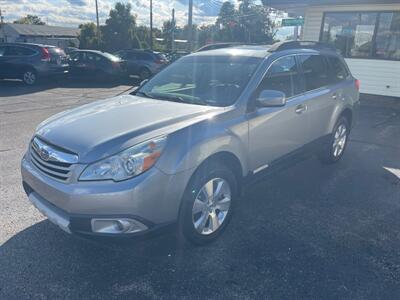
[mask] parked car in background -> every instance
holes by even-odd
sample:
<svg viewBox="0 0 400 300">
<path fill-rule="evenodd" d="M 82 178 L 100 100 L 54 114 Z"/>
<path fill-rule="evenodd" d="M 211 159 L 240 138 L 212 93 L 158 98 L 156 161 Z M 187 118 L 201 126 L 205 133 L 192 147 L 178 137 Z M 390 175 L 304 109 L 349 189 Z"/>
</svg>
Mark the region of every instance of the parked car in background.
<svg viewBox="0 0 400 300">
<path fill-rule="evenodd" d="M 132 95 L 125 95 L 79 107 L 57 115 L 40 124 L 22 161 L 23 186 L 31 202 L 53 222 L 69 233 L 93 236 L 139 236 L 151 233 L 166 226 L 176 224 L 180 235 L 195 243 L 204 244 L 217 238 L 229 222 L 234 209 L 240 208 L 237 204 L 243 183 L 297 161 L 313 148 L 325 163 L 334 163 L 340 160 L 346 148 L 351 130 L 356 121 L 359 104 L 359 81 L 352 76 L 343 58 L 333 50 L 327 49 L 318 43 L 308 44 L 290 42 L 271 46 L 244 46 L 200 52 L 183 57 L 140 86 Z"/>
<path fill-rule="evenodd" d="M 153 75 L 157 73 L 167 65 L 168 61 L 165 55 L 159 52 L 148 50 L 142 50 L 132 49 L 128 50 L 120 50 L 114 54 L 127 62 L 127 71 L 129 75 L 134 75 L 138 76 L 142 80 L 148 79 Z"/>
<path fill-rule="evenodd" d="M 0 79 L 21 79 L 25 84 L 30 85 L 36 84 L 39 78 L 42 78 L 57 75 L 65 75 L 68 71 L 68 64 L 67 57 L 64 51 L 58 47 L 38 44 L 22 43 L 0 43 Z"/>
<path fill-rule="evenodd" d="M 69 63 L 70 69 L 70 74 L 72 78 L 77 77 L 83 77 L 93 79 L 118 79 L 123 78 L 126 74 L 125 66 L 125 62 L 118 57 L 106 52 L 99 51 L 95 50 L 78 50 L 70 53 Z"/>
<path fill-rule="evenodd" d="M 190 53 L 186 51 L 178 50 L 179 51 L 169 52 L 165 54 L 165 55 L 169 63 L 171 63 L 177 60 L 182 57 L 187 55 L 190 54 Z"/>
<path fill-rule="evenodd" d="M 73 52 L 79 50 L 78 48 L 74 47 L 66 47 L 65 49 L 64 47 L 64 52 L 68 55 Z"/>
</svg>

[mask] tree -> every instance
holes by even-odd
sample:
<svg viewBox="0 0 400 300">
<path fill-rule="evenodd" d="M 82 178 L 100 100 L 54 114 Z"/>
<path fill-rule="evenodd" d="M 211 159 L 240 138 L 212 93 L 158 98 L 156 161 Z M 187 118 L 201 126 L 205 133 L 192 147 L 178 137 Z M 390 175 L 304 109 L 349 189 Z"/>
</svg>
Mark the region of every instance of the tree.
<svg viewBox="0 0 400 300">
<path fill-rule="evenodd" d="M 163 22 L 162 33 L 162 37 L 164 40 L 164 44 L 167 50 L 168 49 L 172 49 L 172 31 L 176 32 L 176 25 L 175 21 L 170 20 L 166 20 L 168 21 Z"/>
<path fill-rule="evenodd" d="M 234 40 L 234 36 L 235 30 L 238 25 L 237 16 L 237 11 L 236 13 L 235 7 L 231 2 L 227 1 L 222 4 L 222 5 L 216 21 L 216 26 L 219 27 L 219 40 L 224 41 L 232 41 Z"/>
<path fill-rule="evenodd" d="M 97 49 L 98 47 L 101 43 L 101 41 L 98 41 L 97 36 L 97 29 L 95 24 L 93 23 L 85 23 L 87 24 L 83 24 L 79 25 L 80 33 L 78 37 L 78 38 L 80 42 L 80 48 L 85 49 Z"/>
<path fill-rule="evenodd" d="M 131 6 L 129 3 L 125 4 L 119 2 L 115 4 L 115 8 L 110 11 L 109 17 L 106 21 L 106 25 L 102 28 L 103 40 L 103 46 L 105 50 L 112 51 L 129 48 L 140 48 L 140 42 L 138 38 L 135 33 L 135 28 L 136 22 L 135 18 L 131 13 Z"/>
<path fill-rule="evenodd" d="M 13 22 L 16 24 L 23 24 L 40 25 L 45 25 L 46 23 L 40 19 L 41 18 L 35 15 L 32 15 L 28 14 L 28 15 L 19 19 Z"/>
</svg>

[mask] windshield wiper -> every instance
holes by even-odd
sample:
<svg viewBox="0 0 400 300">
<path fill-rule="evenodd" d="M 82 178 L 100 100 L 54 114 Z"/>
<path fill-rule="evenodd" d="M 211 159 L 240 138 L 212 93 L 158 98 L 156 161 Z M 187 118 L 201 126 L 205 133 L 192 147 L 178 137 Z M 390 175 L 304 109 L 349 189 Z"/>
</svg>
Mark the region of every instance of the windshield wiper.
<svg viewBox="0 0 400 300">
<path fill-rule="evenodd" d="M 140 95 L 145 96 L 145 97 L 154 99 L 155 97 L 152 95 L 148 93 L 140 91 L 136 91 L 135 94 L 136 95 Z"/>
<path fill-rule="evenodd" d="M 177 102 L 187 103 L 184 99 L 183 97 L 174 95 L 159 94 L 155 94 L 157 95 L 152 96 L 159 99 L 170 101 Z"/>
</svg>

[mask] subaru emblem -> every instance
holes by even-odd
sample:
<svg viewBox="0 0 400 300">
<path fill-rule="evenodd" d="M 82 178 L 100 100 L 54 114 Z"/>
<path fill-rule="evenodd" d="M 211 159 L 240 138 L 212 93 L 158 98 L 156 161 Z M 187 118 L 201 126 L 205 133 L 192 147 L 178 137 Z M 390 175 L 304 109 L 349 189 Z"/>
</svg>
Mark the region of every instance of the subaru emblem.
<svg viewBox="0 0 400 300">
<path fill-rule="evenodd" d="M 49 151 L 44 148 L 41 148 L 40 151 L 40 156 L 43 160 L 47 161 L 49 158 Z"/>
</svg>

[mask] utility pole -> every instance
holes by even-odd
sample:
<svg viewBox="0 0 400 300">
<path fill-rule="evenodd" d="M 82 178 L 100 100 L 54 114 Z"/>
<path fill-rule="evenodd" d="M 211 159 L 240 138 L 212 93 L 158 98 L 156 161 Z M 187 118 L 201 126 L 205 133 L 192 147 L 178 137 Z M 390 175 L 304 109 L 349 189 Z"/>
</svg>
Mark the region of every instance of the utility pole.
<svg viewBox="0 0 400 300">
<path fill-rule="evenodd" d="M 4 18 L 2 14 L 2 10 L 0 8 L 0 24 L 3 24 L 4 22 Z"/>
<path fill-rule="evenodd" d="M 174 42 L 175 36 L 175 9 L 172 9 L 172 24 L 171 41 L 172 45 L 171 43 L 171 49 L 173 53 L 175 50 L 175 40 Z"/>
<path fill-rule="evenodd" d="M 153 5 L 152 0 L 150 0 L 150 49 L 153 50 Z"/>
<path fill-rule="evenodd" d="M 99 22 L 98 5 L 98 0 L 95 0 L 96 10 L 96 15 L 97 29 L 96 33 L 97 39 L 97 47 L 100 48 L 100 33 Z"/>
<path fill-rule="evenodd" d="M 188 18 L 188 47 L 190 52 L 192 51 L 193 43 L 193 6 L 193 0 L 189 0 Z"/>
</svg>

